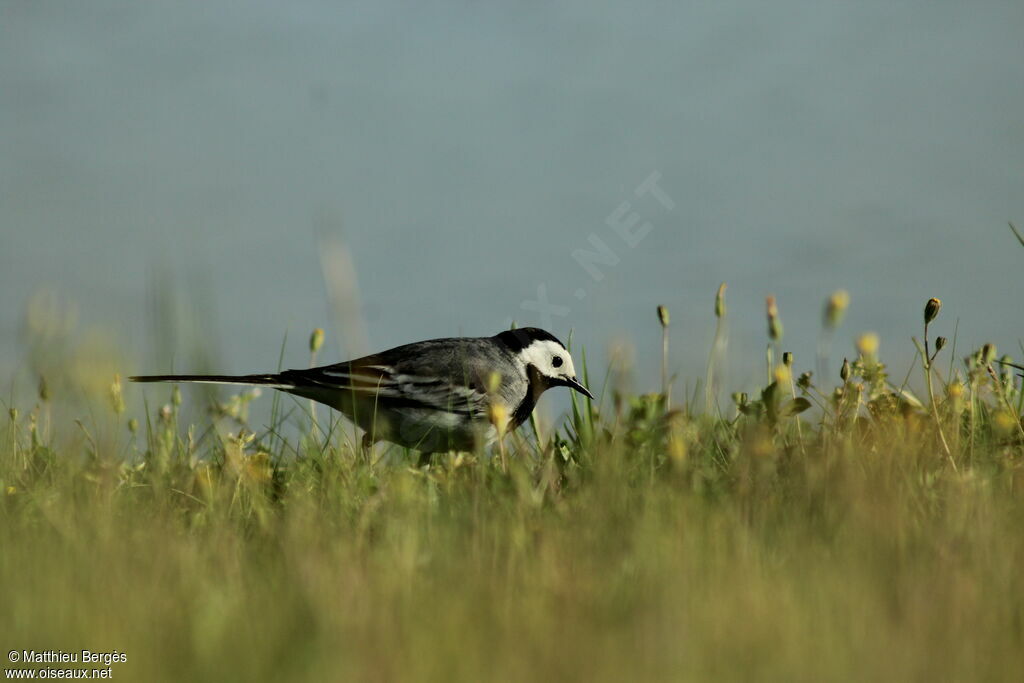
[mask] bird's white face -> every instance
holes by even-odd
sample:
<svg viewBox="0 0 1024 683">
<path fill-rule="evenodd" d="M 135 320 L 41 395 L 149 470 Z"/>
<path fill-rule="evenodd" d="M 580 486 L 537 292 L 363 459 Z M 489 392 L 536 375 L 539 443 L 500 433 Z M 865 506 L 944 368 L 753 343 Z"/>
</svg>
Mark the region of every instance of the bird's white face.
<svg viewBox="0 0 1024 683">
<path fill-rule="evenodd" d="M 548 340 L 537 340 L 520 352 L 520 359 L 528 366 L 533 366 L 540 375 L 552 386 L 567 386 L 593 399 L 593 395 L 578 381 L 572 358 L 568 351 L 559 344 Z"/>
</svg>

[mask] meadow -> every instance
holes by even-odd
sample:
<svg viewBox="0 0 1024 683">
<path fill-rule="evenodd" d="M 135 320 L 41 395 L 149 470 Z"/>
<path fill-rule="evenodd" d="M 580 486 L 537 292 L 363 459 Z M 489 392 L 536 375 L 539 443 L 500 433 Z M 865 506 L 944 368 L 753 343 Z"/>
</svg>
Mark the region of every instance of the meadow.
<svg viewBox="0 0 1024 683">
<path fill-rule="evenodd" d="M 424 680 L 725 680 L 1024 681 L 1024 397 L 1018 370 L 992 346 L 966 351 L 928 329 L 941 314 L 938 300 L 926 302 L 918 336 L 920 398 L 908 391 L 906 378 L 889 376 L 874 335 L 859 336 L 855 355 L 822 377 L 817 361 L 787 355 L 778 311 L 769 299 L 763 390 L 729 396 L 714 380 L 726 335 L 718 334 L 701 388 L 685 398 L 662 392 L 632 396 L 621 388 L 619 366 L 585 372 L 597 401 L 579 400 L 561 425 L 527 424 L 494 452 L 448 454 L 418 468 L 416 454 L 382 446 L 364 452 L 334 415 L 311 419 L 305 403 L 277 396 L 271 425 L 250 424 L 245 411 L 252 393 L 210 399 L 207 415 L 185 421 L 181 393 L 169 387 L 146 391 L 162 403 L 136 409 L 112 367 L 94 394 L 48 376 L 35 394 L 9 397 L 0 429 L 0 638 L 7 650 L 119 651 L 128 661 L 112 665 L 112 678 L 131 681 Z M 838 330 L 848 299 L 839 291 L 825 304 L 822 339 Z M 720 325 L 727 318 L 723 288 L 713 310 Z M 651 322 L 672 331 L 667 310 Z"/>
</svg>

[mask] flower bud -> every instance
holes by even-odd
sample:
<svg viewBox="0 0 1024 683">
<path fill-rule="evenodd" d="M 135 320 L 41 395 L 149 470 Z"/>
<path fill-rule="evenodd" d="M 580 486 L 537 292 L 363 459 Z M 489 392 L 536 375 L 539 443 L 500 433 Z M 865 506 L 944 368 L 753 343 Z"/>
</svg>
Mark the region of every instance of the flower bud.
<svg viewBox="0 0 1024 683">
<path fill-rule="evenodd" d="M 783 327 L 778 315 L 777 299 L 773 296 L 766 297 L 766 303 L 768 322 L 768 328 L 769 338 L 773 341 L 780 341 L 783 335 Z"/>
<path fill-rule="evenodd" d="M 925 324 L 928 324 L 936 318 L 941 308 L 942 303 L 940 299 L 936 298 L 930 298 L 926 304 L 924 310 L 924 320 Z"/>
<path fill-rule="evenodd" d="M 944 337 L 941 336 L 936 338 L 935 342 L 935 346 L 936 352 L 940 351 L 946 344 L 948 340 Z"/>
<path fill-rule="evenodd" d="M 1014 368 L 1012 356 L 1007 355 L 1003 355 L 999 360 L 1001 366 L 1002 372 L 1001 380 L 1006 384 L 1013 386 Z"/>
<path fill-rule="evenodd" d="M 499 437 L 503 435 L 508 425 L 508 411 L 504 403 L 500 401 L 494 401 L 489 408 L 488 415 L 490 421 L 497 430 Z"/>
<path fill-rule="evenodd" d="M 727 282 L 722 282 L 717 290 L 715 302 L 715 316 L 720 319 L 725 317 L 726 313 L 725 294 L 727 286 Z"/>
<path fill-rule="evenodd" d="M 309 344 L 310 352 L 315 354 L 319 351 L 323 344 L 325 334 L 323 328 L 315 328 L 310 335 Z"/>
<path fill-rule="evenodd" d="M 847 382 L 851 375 L 851 367 L 848 359 L 844 358 L 844 360 L 840 372 L 840 376 L 843 382 Z"/>
<path fill-rule="evenodd" d="M 786 367 L 791 368 L 794 362 L 794 357 L 792 352 L 784 352 L 782 358 L 783 363 Z"/>
<path fill-rule="evenodd" d="M 965 387 L 957 373 L 951 380 L 947 386 L 947 395 L 950 402 L 950 407 L 955 414 L 959 414 L 963 412 L 965 405 L 964 397 Z"/>
<path fill-rule="evenodd" d="M 982 347 L 981 354 L 981 359 L 982 365 L 987 367 L 995 360 L 996 354 L 996 345 L 988 343 Z"/>
<path fill-rule="evenodd" d="M 487 380 L 487 391 L 492 394 L 496 393 L 501 384 L 502 376 L 500 373 L 495 371 L 489 374 Z"/>
<path fill-rule="evenodd" d="M 110 388 L 110 399 L 114 412 L 119 415 L 123 413 L 125 409 L 125 403 L 123 398 L 121 378 L 119 374 L 115 374 L 114 380 Z"/>
<path fill-rule="evenodd" d="M 139 426 L 139 421 L 135 418 L 130 418 L 127 425 L 130 433 L 135 434 L 137 433 Z"/>
<path fill-rule="evenodd" d="M 827 329 L 833 330 L 839 327 L 844 317 L 850 301 L 849 293 L 845 290 L 838 290 L 830 296 L 825 308 L 824 319 L 824 324 Z"/>
<path fill-rule="evenodd" d="M 657 306 L 657 315 L 660 323 L 663 328 L 669 328 L 670 319 L 668 309 L 662 305 Z"/>
<path fill-rule="evenodd" d="M 9 414 L 11 421 L 17 422 L 19 416 L 19 412 L 17 408 L 9 408 Z"/>
</svg>

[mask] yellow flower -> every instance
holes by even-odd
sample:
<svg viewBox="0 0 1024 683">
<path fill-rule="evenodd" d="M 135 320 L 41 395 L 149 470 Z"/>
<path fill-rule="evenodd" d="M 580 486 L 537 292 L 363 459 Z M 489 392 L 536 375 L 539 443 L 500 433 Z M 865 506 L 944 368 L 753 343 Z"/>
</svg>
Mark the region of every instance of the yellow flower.
<svg viewBox="0 0 1024 683">
<path fill-rule="evenodd" d="M 1010 434 L 1017 426 L 1016 418 L 1006 410 L 1002 410 L 995 413 L 993 417 L 993 427 L 997 434 L 1004 436 Z"/>
<path fill-rule="evenodd" d="M 878 353 L 880 342 L 879 336 L 875 333 L 864 333 L 858 339 L 856 344 L 858 352 L 863 356 L 869 358 L 874 358 Z"/>
</svg>

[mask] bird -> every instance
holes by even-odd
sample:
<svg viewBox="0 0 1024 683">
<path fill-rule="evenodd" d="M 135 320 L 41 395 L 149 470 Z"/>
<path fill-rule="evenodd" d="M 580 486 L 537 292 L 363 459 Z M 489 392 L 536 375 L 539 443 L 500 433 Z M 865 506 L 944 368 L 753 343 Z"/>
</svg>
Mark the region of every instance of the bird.
<svg viewBox="0 0 1024 683">
<path fill-rule="evenodd" d="M 494 442 L 500 434 L 513 431 L 528 419 L 542 394 L 551 387 L 566 386 L 594 400 L 593 394 L 579 381 L 569 350 L 552 334 L 535 326 L 507 330 L 490 337 L 450 337 L 413 342 L 349 361 L 305 369 L 291 369 L 278 373 L 239 375 L 149 375 L 129 377 L 132 382 L 182 382 L 265 386 L 315 401 L 339 411 L 364 431 L 363 444 L 367 448 L 379 441 L 386 441 L 427 454 L 452 451 L 471 451 Z"/>
</svg>

